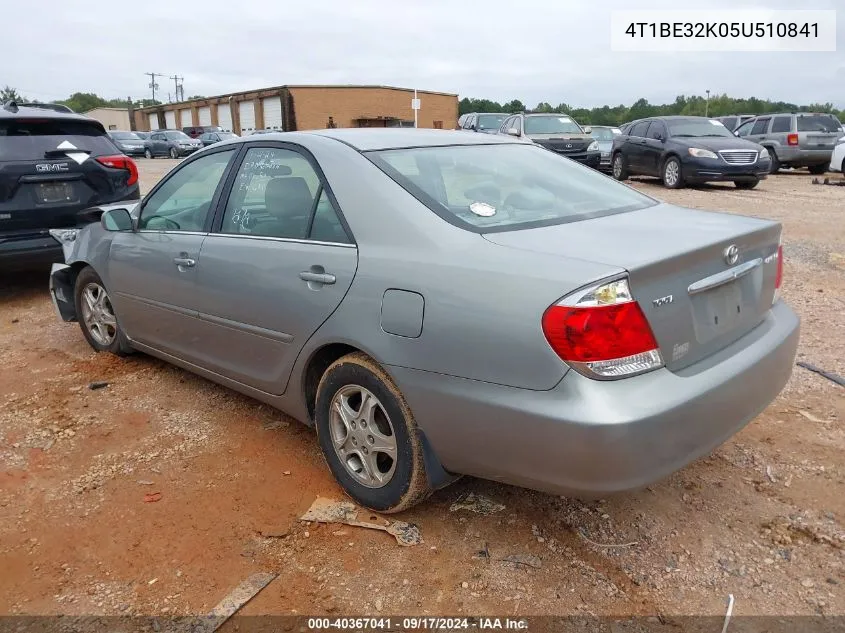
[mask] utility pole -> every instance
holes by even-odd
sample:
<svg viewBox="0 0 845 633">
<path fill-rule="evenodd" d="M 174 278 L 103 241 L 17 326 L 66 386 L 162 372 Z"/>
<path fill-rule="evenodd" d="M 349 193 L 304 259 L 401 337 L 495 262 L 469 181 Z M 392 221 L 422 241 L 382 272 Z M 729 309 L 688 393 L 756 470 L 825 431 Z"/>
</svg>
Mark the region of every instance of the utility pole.
<svg viewBox="0 0 845 633">
<path fill-rule="evenodd" d="M 710 91 L 708 88 L 706 91 L 707 98 L 706 101 L 705 112 L 705 116 L 706 118 L 709 114 L 709 105 Z"/>
<path fill-rule="evenodd" d="M 170 79 L 174 80 L 175 93 L 175 97 L 176 101 L 184 101 L 184 88 L 182 83 L 179 83 L 184 80 L 184 77 L 180 77 L 177 75 L 173 75 L 175 76 L 170 76 Z"/>
<path fill-rule="evenodd" d="M 159 87 L 155 80 L 156 76 L 160 77 L 164 75 L 157 73 L 144 73 L 145 75 L 150 76 L 151 80 L 148 87 L 150 87 L 152 91 L 152 100 L 155 101 L 156 91 Z"/>
</svg>

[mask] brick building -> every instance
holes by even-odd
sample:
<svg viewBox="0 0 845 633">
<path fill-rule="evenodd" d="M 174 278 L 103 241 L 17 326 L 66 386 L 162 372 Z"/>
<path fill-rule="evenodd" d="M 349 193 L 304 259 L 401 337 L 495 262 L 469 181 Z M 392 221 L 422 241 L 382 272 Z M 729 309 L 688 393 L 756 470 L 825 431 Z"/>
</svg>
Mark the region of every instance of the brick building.
<svg viewBox="0 0 845 633">
<path fill-rule="evenodd" d="M 264 129 L 288 131 L 328 128 L 331 122 L 337 127 L 380 127 L 413 126 L 414 116 L 412 105 L 415 90 L 384 86 L 296 86 L 290 85 L 236 93 L 133 110 L 133 130 L 178 129 L 190 126 L 215 125 L 243 136 Z M 458 96 L 453 94 L 418 90 L 417 97 L 420 101 L 418 127 L 452 129 L 456 128 L 458 113 Z"/>
</svg>

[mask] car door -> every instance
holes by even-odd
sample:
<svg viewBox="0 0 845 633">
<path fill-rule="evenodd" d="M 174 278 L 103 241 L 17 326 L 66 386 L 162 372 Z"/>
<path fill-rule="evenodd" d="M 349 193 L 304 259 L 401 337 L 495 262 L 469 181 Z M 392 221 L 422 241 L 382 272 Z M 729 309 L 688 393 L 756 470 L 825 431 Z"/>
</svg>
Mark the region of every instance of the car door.
<svg viewBox="0 0 845 633">
<path fill-rule="evenodd" d="M 160 133 L 155 135 L 154 142 L 154 153 L 157 155 L 167 155 L 169 151 L 169 147 L 167 139 L 165 133 Z"/>
<path fill-rule="evenodd" d="M 204 342 L 200 363 L 214 372 L 269 393 L 283 394 L 293 365 L 302 346 L 340 304 L 352 282 L 357 266 L 357 249 L 339 211 L 338 206 L 314 158 L 297 145 L 269 142 L 249 145 L 236 172 L 227 200 L 220 205 L 214 229 L 202 245 L 199 275 L 199 318 L 203 322 Z"/>
<path fill-rule="evenodd" d="M 754 125 L 755 121 L 756 120 L 752 119 L 741 124 L 733 133 L 738 137 L 747 139 Z"/>
<path fill-rule="evenodd" d="M 771 118 L 767 116 L 765 117 L 758 117 L 755 121 L 747 137 L 747 139 L 757 143 L 762 143 L 767 137 L 769 125 Z"/>
<path fill-rule="evenodd" d="M 623 152 L 626 156 L 629 172 L 640 174 L 645 173 L 645 148 L 647 132 L 650 124 L 650 120 L 636 122 L 631 129 Z"/>
<path fill-rule="evenodd" d="M 659 176 L 663 157 L 665 150 L 665 145 L 668 134 L 666 126 L 664 122 L 659 120 L 653 120 L 649 126 L 646 133 L 645 142 L 641 147 L 642 157 L 642 167 L 644 174 Z"/>
<path fill-rule="evenodd" d="M 206 153 L 184 162 L 146 196 L 139 207 L 135 221 L 135 230 L 115 233 L 110 248 L 107 274 L 114 305 L 122 325 L 131 339 L 182 358 L 190 359 L 198 342 L 196 335 L 197 310 L 195 286 L 198 272 L 202 265 L 199 258 L 202 243 L 210 228 L 213 217 L 213 210 L 222 190 L 222 183 L 237 151 L 236 146 Z"/>
</svg>

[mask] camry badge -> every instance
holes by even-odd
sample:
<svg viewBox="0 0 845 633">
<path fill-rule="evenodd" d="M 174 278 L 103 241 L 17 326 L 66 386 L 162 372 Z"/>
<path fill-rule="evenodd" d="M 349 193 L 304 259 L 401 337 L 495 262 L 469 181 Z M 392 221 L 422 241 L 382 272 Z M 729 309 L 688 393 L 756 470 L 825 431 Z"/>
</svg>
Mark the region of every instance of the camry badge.
<svg viewBox="0 0 845 633">
<path fill-rule="evenodd" d="M 724 259 L 727 265 L 732 265 L 736 264 L 739 258 L 739 251 L 738 247 L 734 243 L 724 250 Z"/>
<path fill-rule="evenodd" d="M 661 297 L 653 300 L 653 305 L 658 308 L 669 304 L 673 303 L 673 295 L 666 295 L 668 296 Z"/>
</svg>

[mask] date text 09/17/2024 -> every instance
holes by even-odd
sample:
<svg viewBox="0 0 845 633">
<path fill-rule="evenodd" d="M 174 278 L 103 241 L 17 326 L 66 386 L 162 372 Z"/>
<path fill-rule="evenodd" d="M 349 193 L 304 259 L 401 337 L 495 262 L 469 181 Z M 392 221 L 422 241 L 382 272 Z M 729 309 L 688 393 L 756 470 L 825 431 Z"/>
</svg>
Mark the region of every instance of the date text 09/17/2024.
<svg viewBox="0 0 845 633">
<path fill-rule="evenodd" d="M 476 618 L 460 617 L 431 617 L 421 616 L 400 618 L 390 617 L 368 617 L 308 618 L 307 623 L 308 630 L 345 630 L 368 631 L 391 631 L 401 625 L 401 630 L 497 630 L 528 631 L 528 621 L 522 618 L 480 617 Z"/>
</svg>

